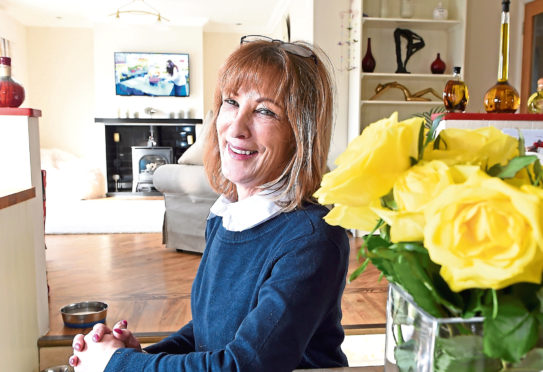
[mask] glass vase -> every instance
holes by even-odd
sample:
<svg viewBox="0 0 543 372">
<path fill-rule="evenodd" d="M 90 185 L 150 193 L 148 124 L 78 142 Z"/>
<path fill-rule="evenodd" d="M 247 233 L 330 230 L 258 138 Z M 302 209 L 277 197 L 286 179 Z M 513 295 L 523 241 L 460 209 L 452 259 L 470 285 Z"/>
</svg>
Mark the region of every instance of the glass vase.
<svg viewBox="0 0 543 372">
<path fill-rule="evenodd" d="M 499 360 L 488 358 L 483 354 L 483 340 L 482 336 L 483 318 L 479 317 L 465 319 L 461 318 L 436 318 L 430 315 L 422 309 L 413 301 L 412 297 L 399 286 L 390 283 L 387 305 L 387 312 L 385 358 L 385 371 L 415 371 L 419 372 L 440 371 L 500 371 L 502 365 Z"/>
</svg>

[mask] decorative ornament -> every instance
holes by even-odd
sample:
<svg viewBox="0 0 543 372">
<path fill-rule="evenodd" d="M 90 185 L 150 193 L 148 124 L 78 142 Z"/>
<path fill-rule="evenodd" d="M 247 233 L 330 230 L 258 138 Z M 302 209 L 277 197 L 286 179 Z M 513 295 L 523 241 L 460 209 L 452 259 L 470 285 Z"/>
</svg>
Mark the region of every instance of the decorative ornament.
<svg viewBox="0 0 543 372">
<path fill-rule="evenodd" d="M 406 69 L 407 62 L 412 55 L 424 47 L 425 43 L 421 36 L 408 29 L 396 28 L 394 32 L 394 37 L 396 50 L 397 68 L 396 73 L 409 73 Z M 402 63 L 401 42 L 401 36 L 407 40 L 405 60 Z"/>
</svg>

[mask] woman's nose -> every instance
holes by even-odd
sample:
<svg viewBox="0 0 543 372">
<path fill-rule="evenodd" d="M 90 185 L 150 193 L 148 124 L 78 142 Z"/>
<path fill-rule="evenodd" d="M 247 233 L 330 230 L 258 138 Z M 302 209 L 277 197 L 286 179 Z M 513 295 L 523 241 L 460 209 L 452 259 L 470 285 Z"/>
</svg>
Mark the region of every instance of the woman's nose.
<svg viewBox="0 0 543 372">
<path fill-rule="evenodd" d="M 248 138 L 250 135 L 250 130 L 249 126 L 250 114 L 247 110 L 238 110 L 237 114 L 232 120 L 229 126 L 229 136 L 233 138 Z"/>
</svg>

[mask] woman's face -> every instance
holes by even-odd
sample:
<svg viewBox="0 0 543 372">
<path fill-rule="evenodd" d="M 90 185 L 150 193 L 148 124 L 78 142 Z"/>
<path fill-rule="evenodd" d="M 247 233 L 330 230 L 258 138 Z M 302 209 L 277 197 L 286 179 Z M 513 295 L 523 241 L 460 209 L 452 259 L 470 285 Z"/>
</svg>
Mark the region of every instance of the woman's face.
<svg viewBox="0 0 543 372">
<path fill-rule="evenodd" d="M 237 186 L 238 201 L 260 191 L 256 187 L 279 177 L 293 154 L 293 135 L 283 107 L 280 102 L 273 101 L 273 91 L 268 88 L 271 84 L 266 84 L 258 89 L 252 88 L 243 88 L 239 91 L 229 95 L 223 94 L 221 107 L 217 119 L 217 129 L 223 175 Z"/>
</svg>

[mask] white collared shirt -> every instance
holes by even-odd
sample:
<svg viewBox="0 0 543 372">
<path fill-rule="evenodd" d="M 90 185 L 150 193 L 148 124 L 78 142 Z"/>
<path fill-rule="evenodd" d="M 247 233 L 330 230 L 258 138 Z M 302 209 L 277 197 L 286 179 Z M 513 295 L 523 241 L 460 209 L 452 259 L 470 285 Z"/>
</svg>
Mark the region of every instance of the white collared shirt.
<svg viewBox="0 0 543 372">
<path fill-rule="evenodd" d="M 208 219 L 214 216 L 221 216 L 223 227 L 230 231 L 243 231 L 256 226 L 280 214 L 282 208 L 276 204 L 273 200 L 261 192 L 237 202 L 232 202 L 223 195 L 220 196 L 210 209 L 210 215 Z"/>
</svg>

